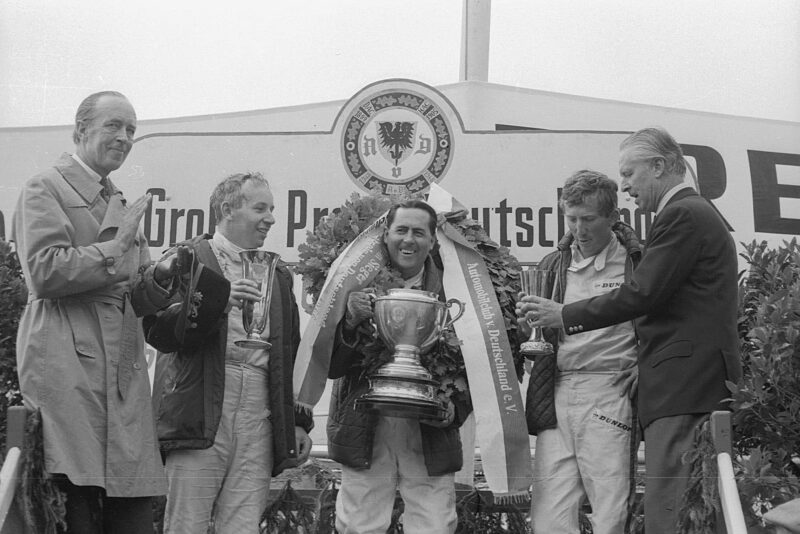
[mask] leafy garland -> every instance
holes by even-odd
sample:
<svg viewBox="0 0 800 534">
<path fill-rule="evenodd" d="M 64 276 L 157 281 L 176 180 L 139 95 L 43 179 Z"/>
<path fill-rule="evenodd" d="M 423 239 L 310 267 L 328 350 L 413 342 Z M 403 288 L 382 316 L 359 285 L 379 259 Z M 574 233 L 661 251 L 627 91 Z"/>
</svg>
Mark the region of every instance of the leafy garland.
<svg viewBox="0 0 800 534">
<path fill-rule="evenodd" d="M 315 305 L 333 262 L 352 240 L 397 202 L 411 198 L 423 199 L 422 195 L 404 196 L 387 196 L 371 195 L 362 197 L 356 192 L 343 205 L 322 218 L 313 233 L 308 231 L 306 243 L 298 246 L 300 261 L 296 270 L 302 277 L 304 290 Z M 519 354 L 515 302 L 515 297 L 519 290 L 520 263 L 510 254 L 509 249 L 492 241 L 478 222 L 468 218 L 465 210 L 440 216 L 456 228 L 484 259 L 501 309 L 518 376 L 522 376 L 523 357 Z M 440 385 L 438 396 L 445 398 L 456 394 L 465 395 L 468 389 L 467 375 L 460 349 L 461 342 L 450 329 L 443 333 L 442 340 L 428 353 L 421 356 L 420 361 Z M 357 331 L 357 342 L 362 355 L 362 376 L 368 376 L 391 359 L 392 353 L 369 325 L 361 324 Z M 373 283 L 376 294 L 381 297 L 389 289 L 403 286 L 401 274 L 387 265 L 380 270 Z M 441 268 L 438 246 L 431 251 L 434 262 Z"/>
</svg>

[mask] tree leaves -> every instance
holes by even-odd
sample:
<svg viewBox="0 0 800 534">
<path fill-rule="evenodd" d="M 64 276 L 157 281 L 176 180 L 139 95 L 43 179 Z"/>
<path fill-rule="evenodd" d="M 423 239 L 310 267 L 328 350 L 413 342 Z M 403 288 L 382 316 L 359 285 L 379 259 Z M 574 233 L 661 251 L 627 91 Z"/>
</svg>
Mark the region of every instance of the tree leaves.
<svg viewBox="0 0 800 534">
<path fill-rule="evenodd" d="M 745 512 L 758 518 L 767 509 L 800 494 L 798 459 L 797 455 L 800 450 L 800 326 L 800 247 L 795 238 L 776 248 L 769 248 L 766 242 L 743 244 L 746 251 L 740 255 L 747 260 L 750 269 L 740 283 L 740 307 L 739 328 L 743 375 L 738 384 L 728 383 L 734 411 L 734 446 L 737 452 L 736 472 L 740 493 L 747 504 Z"/>
</svg>

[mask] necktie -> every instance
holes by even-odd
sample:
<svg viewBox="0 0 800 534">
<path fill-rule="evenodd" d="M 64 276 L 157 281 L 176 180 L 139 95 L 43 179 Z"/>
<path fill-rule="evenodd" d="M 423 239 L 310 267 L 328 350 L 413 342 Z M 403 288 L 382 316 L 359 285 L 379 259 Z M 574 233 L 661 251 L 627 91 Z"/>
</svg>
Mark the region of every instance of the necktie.
<svg viewBox="0 0 800 534">
<path fill-rule="evenodd" d="M 110 198 L 112 193 L 110 184 L 107 177 L 103 177 L 100 181 L 101 188 L 100 194 L 105 201 L 108 202 Z"/>
</svg>

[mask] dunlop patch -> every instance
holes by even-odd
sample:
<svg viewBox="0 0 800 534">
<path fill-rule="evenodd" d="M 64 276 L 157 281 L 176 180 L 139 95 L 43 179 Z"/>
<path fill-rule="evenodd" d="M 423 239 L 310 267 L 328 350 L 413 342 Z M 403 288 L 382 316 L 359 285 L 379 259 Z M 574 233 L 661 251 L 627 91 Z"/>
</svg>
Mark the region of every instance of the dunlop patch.
<svg viewBox="0 0 800 534">
<path fill-rule="evenodd" d="M 623 431 L 627 432 L 631 431 L 631 426 L 603 413 L 596 409 L 592 413 L 592 419 L 602 424 L 611 426 L 619 429 Z"/>
</svg>

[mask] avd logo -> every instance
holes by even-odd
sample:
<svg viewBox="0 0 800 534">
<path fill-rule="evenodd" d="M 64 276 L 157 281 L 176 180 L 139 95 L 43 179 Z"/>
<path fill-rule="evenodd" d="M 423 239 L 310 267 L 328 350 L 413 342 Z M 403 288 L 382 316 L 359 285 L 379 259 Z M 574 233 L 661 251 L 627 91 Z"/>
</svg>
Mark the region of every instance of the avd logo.
<svg viewBox="0 0 800 534">
<path fill-rule="evenodd" d="M 378 189 L 384 194 L 397 194 L 425 190 L 432 182 L 438 182 L 446 173 L 452 157 L 453 141 L 450 126 L 438 106 L 425 96 L 409 90 L 389 90 L 368 97 L 357 105 L 348 117 L 342 140 L 343 160 L 349 175 L 366 191 Z"/>
</svg>

